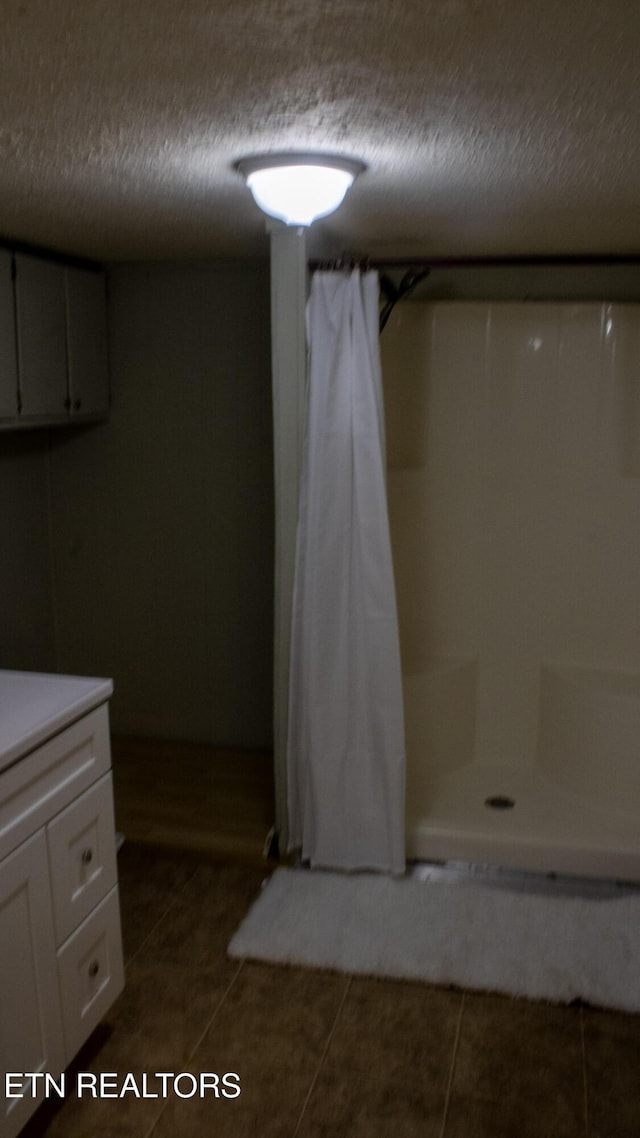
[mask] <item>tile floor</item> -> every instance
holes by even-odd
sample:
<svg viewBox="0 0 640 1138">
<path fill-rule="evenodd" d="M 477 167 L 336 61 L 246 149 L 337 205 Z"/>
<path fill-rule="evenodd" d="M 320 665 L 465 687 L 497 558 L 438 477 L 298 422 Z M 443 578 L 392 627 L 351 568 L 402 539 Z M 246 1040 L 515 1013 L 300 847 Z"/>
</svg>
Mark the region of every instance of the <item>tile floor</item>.
<svg viewBox="0 0 640 1138">
<path fill-rule="evenodd" d="M 259 888 L 266 872 L 257 865 L 221 861 L 126 842 L 119 856 L 127 990 L 75 1062 L 76 1071 L 135 1073 L 140 1084 L 142 1072 L 238 1072 L 242 1091 L 238 1098 L 134 1098 L 92 1100 L 70 1096 L 56 1107 L 46 1103 L 23 1132 L 25 1138 L 323 1138 L 621 1138 L 640 1136 L 640 1018 L 576 1007 L 565 1008 L 400 982 L 381 981 L 227 960 L 225 946 Z"/>
<path fill-rule="evenodd" d="M 183 850 L 195 850 L 206 856 L 226 856 L 262 864 L 265 840 L 274 820 L 274 790 L 273 757 L 270 751 L 253 751 L 177 741 L 115 736 L 112 740 L 114 791 L 117 827 L 131 840 Z"/>
</svg>

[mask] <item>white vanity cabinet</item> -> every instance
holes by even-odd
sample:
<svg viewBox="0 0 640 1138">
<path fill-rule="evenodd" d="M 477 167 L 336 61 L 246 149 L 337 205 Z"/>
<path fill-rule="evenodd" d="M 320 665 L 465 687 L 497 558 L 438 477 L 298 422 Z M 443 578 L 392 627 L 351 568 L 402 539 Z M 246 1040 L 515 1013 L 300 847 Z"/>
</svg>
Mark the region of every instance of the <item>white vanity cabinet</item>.
<svg viewBox="0 0 640 1138">
<path fill-rule="evenodd" d="M 3 1079 L 6 1072 L 55 1072 L 64 1069 L 65 1061 L 49 883 L 49 876 L 45 835 L 40 831 L 0 863 L 0 952 L 2 959 L 0 974 L 0 1066 Z M 2 1135 L 13 1136 L 23 1126 L 37 1104 L 28 1097 L 9 1101 L 4 1098 L 0 1129 Z"/>
<path fill-rule="evenodd" d="M 107 681 L 0 672 L 0 793 L 0 1069 L 15 1074 L 49 1073 L 57 1080 L 124 986 L 119 910 L 107 704 L 112 685 Z M 38 1105 L 27 1079 L 23 1098 L 6 1099 L 3 1087 L 0 1138 L 14 1138 Z M 30 709 L 34 711 L 31 729 L 25 729 Z"/>
</svg>

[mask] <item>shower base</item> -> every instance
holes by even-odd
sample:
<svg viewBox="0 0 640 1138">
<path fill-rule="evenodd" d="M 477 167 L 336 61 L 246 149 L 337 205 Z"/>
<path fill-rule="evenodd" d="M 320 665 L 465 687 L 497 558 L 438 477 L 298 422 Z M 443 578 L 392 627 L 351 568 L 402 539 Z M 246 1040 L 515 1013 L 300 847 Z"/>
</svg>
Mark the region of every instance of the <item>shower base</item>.
<svg viewBox="0 0 640 1138">
<path fill-rule="evenodd" d="M 541 873 L 552 873 L 635 882 L 640 882 L 640 820 L 624 811 L 603 808 L 554 783 L 538 768 L 473 763 L 439 775 L 421 787 L 420 802 L 407 801 L 407 859 L 422 861 L 463 861 Z"/>
</svg>

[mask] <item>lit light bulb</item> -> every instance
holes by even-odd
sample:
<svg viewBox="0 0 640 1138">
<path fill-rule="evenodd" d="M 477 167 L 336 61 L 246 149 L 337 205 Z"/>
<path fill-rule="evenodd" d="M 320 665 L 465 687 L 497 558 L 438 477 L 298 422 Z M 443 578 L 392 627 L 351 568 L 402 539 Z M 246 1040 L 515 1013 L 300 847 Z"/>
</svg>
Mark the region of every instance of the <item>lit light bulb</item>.
<svg viewBox="0 0 640 1138">
<path fill-rule="evenodd" d="M 338 208 L 355 178 L 364 168 L 363 162 L 331 155 L 295 154 L 270 154 L 243 159 L 236 163 L 236 168 L 242 173 L 257 204 L 268 215 L 279 219 L 291 226 L 310 226 L 314 220 L 328 215 Z"/>
</svg>

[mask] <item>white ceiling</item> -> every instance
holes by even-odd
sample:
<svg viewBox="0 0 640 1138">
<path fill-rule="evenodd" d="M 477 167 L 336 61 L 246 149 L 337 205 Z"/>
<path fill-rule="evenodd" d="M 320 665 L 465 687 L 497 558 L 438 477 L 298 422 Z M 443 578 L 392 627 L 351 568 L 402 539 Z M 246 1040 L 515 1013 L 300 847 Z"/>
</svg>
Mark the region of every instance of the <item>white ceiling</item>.
<svg viewBox="0 0 640 1138">
<path fill-rule="evenodd" d="M 2 0 L 0 56 L 0 235 L 105 260 L 249 255 L 267 252 L 264 222 L 231 163 L 242 155 L 269 149 L 326 149 L 362 158 L 368 168 L 337 215 L 323 224 L 324 235 L 338 248 L 379 255 L 640 252 L 640 2 L 634 0 L 306 0 Z"/>
</svg>

